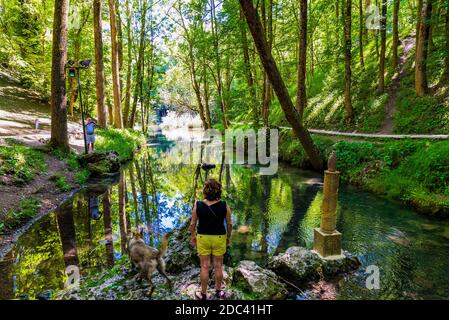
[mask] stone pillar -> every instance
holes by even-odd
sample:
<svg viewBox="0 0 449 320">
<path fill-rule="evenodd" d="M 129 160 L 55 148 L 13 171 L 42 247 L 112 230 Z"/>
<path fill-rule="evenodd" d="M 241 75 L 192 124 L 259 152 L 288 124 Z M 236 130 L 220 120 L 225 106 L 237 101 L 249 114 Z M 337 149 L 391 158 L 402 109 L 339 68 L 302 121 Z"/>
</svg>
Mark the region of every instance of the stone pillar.
<svg viewBox="0 0 449 320">
<path fill-rule="evenodd" d="M 336 171 L 335 167 L 336 157 L 334 151 L 329 158 L 328 167 L 324 174 L 323 199 L 321 209 L 321 219 L 320 228 L 314 228 L 314 244 L 313 248 L 318 254 L 324 258 L 340 258 L 342 255 L 341 240 L 341 233 L 336 230 L 336 222 L 337 218 L 336 214 L 338 195 L 339 180 L 340 172 Z"/>
</svg>

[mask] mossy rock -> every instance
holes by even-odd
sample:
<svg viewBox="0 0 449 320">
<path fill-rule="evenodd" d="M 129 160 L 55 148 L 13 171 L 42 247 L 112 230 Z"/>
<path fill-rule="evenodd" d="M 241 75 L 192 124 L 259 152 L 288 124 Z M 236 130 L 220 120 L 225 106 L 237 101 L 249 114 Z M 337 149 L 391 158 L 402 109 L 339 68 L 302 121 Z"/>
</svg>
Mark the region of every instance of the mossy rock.
<svg viewBox="0 0 449 320">
<path fill-rule="evenodd" d="M 103 177 L 107 177 L 116 174 L 120 172 L 120 162 L 118 154 L 115 152 L 110 151 L 108 152 L 95 152 L 88 154 L 80 156 L 78 160 L 81 166 L 86 167 L 90 172 L 92 176 Z"/>
<path fill-rule="evenodd" d="M 303 286 L 308 282 L 319 278 L 321 270 L 321 260 L 317 254 L 302 247 L 295 246 L 287 249 L 285 252 L 275 256 L 270 259 L 267 267 L 272 270 L 277 274 L 298 286 Z"/>
<path fill-rule="evenodd" d="M 235 267 L 233 277 L 233 286 L 244 291 L 246 293 L 251 295 L 254 299 L 271 300 L 285 299 L 288 293 L 286 286 L 273 271 L 258 266 L 254 261 L 245 260 L 242 261 Z"/>
</svg>

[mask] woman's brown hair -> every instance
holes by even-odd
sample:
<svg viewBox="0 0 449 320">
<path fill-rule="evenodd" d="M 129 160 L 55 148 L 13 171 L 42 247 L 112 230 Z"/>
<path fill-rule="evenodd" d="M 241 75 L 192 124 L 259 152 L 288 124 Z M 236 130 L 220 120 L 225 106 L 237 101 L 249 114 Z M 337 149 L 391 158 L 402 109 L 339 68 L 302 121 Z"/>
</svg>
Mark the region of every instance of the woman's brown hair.
<svg viewBox="0 0 449 320">
<path fill-rule="evenodd" d="M 222 190 L 222 186 L 219 182 L 214 179 L 208 179 L 205 183 L 203 190 L 203 194 L 206 199 L 210 201 L 218 200 L 221 199 Z"/>
</svg>

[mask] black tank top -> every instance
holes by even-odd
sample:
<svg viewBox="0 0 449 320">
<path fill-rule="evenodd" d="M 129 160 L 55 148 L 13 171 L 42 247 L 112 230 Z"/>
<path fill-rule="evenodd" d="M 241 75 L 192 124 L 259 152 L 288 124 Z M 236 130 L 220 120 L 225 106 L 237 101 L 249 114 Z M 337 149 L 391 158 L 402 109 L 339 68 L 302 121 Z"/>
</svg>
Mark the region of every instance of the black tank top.
<svg viewBox="0 0 449 320">
<path fill-rule="evenodd" d="M 225 223 L 227 208 L 226 201 L 220 201 L 210 206 L 206 205 L 203 201 L 196 201 L 196 210 L 198 218 L 198 222 L 197 233 L 207 235 L 226 235 Z"/>
</svg>

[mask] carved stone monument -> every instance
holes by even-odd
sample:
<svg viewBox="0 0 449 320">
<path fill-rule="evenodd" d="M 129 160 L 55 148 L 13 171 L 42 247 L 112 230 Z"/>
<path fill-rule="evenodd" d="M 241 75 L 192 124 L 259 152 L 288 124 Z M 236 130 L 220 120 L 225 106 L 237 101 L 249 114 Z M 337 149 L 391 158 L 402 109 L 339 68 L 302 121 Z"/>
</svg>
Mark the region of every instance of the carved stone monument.
<svg viewBox="0 0 449 320">
<path fill-rule="evenodd" d="M 314 244 L 313 248 L 321 257 L 329 259 L 335 259 L 342 258 L 341 237 L 341 233 L 336 230 L 336 223 L 337 217 L 336 213 L 338 196 L 339 178 L 340 172 L 336 171 L 336 156 L 335 152 L 332 152 L 328 161 L 328 170 L 325 170 L 324 175 L 323 198 L 321 209 L 321 219 L 320 228 L 314 228 Z"/>
</svg>

